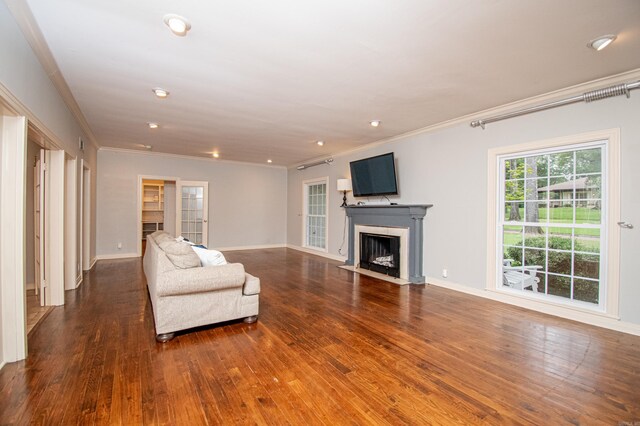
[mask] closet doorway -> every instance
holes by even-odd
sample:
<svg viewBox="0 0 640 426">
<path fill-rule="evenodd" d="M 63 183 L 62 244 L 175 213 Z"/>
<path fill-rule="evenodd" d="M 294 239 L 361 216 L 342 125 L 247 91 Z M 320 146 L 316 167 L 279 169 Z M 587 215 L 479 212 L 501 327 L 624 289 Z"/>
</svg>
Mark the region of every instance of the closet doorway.
<svg viewBox="0 0 640 426">
<path fill-rule="evenodd" d="M 27 139 L 25 169 L 25 240 L 24 287 L 26 302 L 26 328 L 27 334 L 48 312 L 52 306 L 64 305 L 65 273 L 65 260 L 73 261 L 73 250 L 68 250 L 64 243 L 72 244 L 69 236 L 64 233 L 74 228 L 68 218 L 73 218 L 68 203 L 76 202 L 66 185 L 73 187 L 75 183 L 73 177 L 75 158 L 66 155 L 64 151 L 56 148 L 49 138 L 30 122 L 27 131 Z"/>
<path fill-rule="evenodd" d="M 138 254 L 142 256 L 146 248 L 146 240 L 147 236 L 159 230 L 165 230 L 171 234 L 175 234 L 176 224 L 176 178 L 170 177 L 146 176 L 139 176 L 138 193 Z"/>
</svg>

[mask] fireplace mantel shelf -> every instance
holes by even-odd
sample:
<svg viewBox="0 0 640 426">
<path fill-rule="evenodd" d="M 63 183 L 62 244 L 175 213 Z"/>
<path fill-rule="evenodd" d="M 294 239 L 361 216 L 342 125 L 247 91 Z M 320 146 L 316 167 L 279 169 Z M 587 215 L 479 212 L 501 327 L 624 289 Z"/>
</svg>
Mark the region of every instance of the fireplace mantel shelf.
<svg viewBox="0 0 640 426">
<path fill-rule="evenodd" d="M 345 207 L 345 211 L 349 221 L 349 246 L 348 257 L 345 264 L 357 267 L 354 261 L 356 257 L 354 250 L 355 246 L 354 241 L 356 225 L 396 228 L 400 227 L 409 229 L 408 265 L 409 271 L 408 281 L 418 284 L 426 282 L 422 271 L 423 257 L 423 219 L 432 204 L 408 204 L 406 205 L 358 205 Z"/>
<path fill-rule="evenodd" d="M 351 209 L 373 209 L 377 208 L 388 209 L 397 209 L 418 208 L 422 208 L 427 209 L 433 206 L 432 204 L 395 204 L 391 205 L 387 204 L 373 204 L 371 205 L 349 205 L 344 208 L 348 210 Z"/>
</svg>

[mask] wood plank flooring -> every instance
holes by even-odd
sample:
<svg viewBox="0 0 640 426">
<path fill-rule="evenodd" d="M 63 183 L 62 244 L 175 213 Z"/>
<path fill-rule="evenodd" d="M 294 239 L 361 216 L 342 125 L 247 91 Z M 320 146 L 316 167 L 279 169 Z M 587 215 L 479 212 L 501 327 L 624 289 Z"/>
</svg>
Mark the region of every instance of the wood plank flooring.
<svg viewBox="0 0 640 426">
<path fill-rule="evenodd" d="M 432 286 L 398 286 L 337 268 L 338 262 L 287 249 L 226 252 L 227 259 L 244 263 L 247 270 L 261 278 L 260 318 L 256 324 L 233 322 L 180 335 L 168 344 L 156 344 L 151 308 L 139 259 L 100 261 L 78 290 L 67 292 L 67 305 L 54 309 L 29 336 L 29 359 L 5 366 L 0 372 L 0 424 L 164 424 L 187 425 L 212 424 L 442 424 L 616 425 L 640 421 L 640 337 L 596 328 Z"/>
</svg>

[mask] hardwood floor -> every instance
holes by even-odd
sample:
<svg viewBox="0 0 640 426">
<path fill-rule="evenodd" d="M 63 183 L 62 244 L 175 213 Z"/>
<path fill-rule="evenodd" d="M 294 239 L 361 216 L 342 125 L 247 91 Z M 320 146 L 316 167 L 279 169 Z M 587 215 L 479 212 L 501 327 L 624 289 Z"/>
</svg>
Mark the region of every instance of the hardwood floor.
<svg viewBox="0 0 640 426">
<path fill-rule="evenodd" d="M 151 308 L 139 259 L 100 261 L 78 290 L 67 293 L 67 306 L 54 309 L 29 336 L 29 359 L 5 366 L 0 373 L 0 424 L 9 424 L 315 424 L 577 424 L 590 425 L 640 421 L 640 337 L 600 329 L 432 286 L 398 286 L 337 268 L 338 262 L 287 249 L 226 252 L 227 259 L 244 263 L 248 271 L 262 278 L 260 317 L 256 324 L 233 322 L 179 335 L 167 344 L 156 343 Z"/>
</svg>

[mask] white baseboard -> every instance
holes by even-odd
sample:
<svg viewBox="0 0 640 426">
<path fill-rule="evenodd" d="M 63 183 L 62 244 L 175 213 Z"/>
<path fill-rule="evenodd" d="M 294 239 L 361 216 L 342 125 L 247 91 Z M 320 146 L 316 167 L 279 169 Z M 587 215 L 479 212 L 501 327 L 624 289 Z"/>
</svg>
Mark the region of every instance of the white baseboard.
<svg viewBox="0 0 640 426">
<path fill-rule="evenodd" d="M 98 259 L 97 255 L 96 257 L 93 258 L 90 265 L 89 270 L 93 269 L 93 268 L 95 265 Z"/>
<path fill-rule="evenodd" d="M 489 290 L 469 287 L 461 284 L 443 280 L 438 278 L 427 277 L 425 282 L 436 286 L 473 295 L 547 314 L 591 325 L 621 332 L 640 336 L 640 324 L 625 322 L 615 318 L 596 313 L 592 313 L 581 310 L 574 309 L 557 305 L 551 305 L 546 303 Z"/>
<path fill-rule="evenodd" d="M 0 363 L 0 371 L 6 364 L 6 362 L 2 361 Z"/>
<path fill-rule="evenodd" d="M 83 276 L 81 272 L 76 278 L 76 280 L 75 287 L 78 288 L 83 281 Z"/>
<path fill-rule="evenodd" d="M 299 246 L 290 244 L 287 244 L 286 247 L 292 249 L 303 252 L 316 255 L 334 260 L 341 261 L 343 262 L 347 260 L 347 256 L 342 256 L 336 255 L 329 253 L 311 249 L 304 247 Z"/>
<path fill-rule="evenodd" d="M 26 285 L 26 289 L 29 290 L 34 290 L 35 288 L 35 283 L 27 283 Z"/>
<path fill-rule="evenodd" d="M 222 252 L 227 251 L 232 251 L 251 250 L 260 249 L 283 248 L 285 247 L 285 244 L 269 244 L 267 245 L 257 245 L 243 246 L 221 247 L 219 248 L 217 247 L 214 249 Z"/>
<path fill-rule="evenodd" d="M 136 253 L 116 253 L 118 254 L 113 254 L 97 255 L 93 263 L 92 262 L 91 268 L 93 268 L 93 266 L 97 260 L 107 260 L 122 259 L 139 257 L 141 256 Z"/>
</svg>

